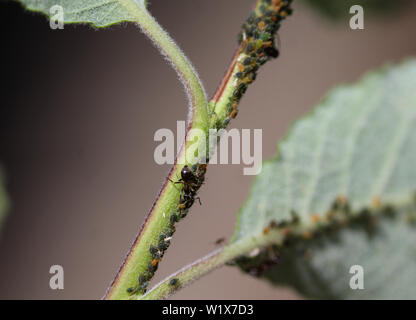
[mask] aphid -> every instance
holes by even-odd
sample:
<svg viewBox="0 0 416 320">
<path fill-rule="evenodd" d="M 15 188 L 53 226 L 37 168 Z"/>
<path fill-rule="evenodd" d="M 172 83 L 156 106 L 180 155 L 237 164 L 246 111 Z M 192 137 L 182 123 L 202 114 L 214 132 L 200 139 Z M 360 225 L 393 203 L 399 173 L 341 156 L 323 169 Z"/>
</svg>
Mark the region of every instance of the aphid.
<svg viewBox="0 0 416 320">
<path fill-rule="evenodd" d="M 157 267 L 156 265 L 156 267 L 152 265 L 154 264 L 150 263 L 149 263 L 147 267 L 147 271 L 151 274 L 152 274 L 156 271 Z"/>
<path fill-rule="evenodd" d="M 158 244 L 158 248 L 160 251 L 164 251 L 168 248 L 170 243 L 168 245 L 168 243 L 164 241 L 160 241 Z"/>
<path fill-rule="evenodd" d="M 245 73 L 246 75 L 253 71 L 254 69 L 254 67 L 250 66 L 249 65 L 246 69 Z"/>
<path fill-rule="evenodd" d="M 162 254 L 164 253 L 157 252 L 156 254 L 152 255 L 152 258 L 156 260 L 162 259 L 161 258 L 161 254 Z"/>
<path fill-rule="evenodd" d="M 229 123 L 231 119 L 228 117 L 223 121 L 223 127 L 226 127 Z"/>
<path fill-rule="evenodd" d="M 237 38 L 238 42 L 238 43 L 242 43 L 243 41 L 243 34 L 241 33 L 239 33 Z"/>
<path fill-rule="evenodd" d="M 250 65 L 252 61 L 250 57 L 248 57 L 244 59 L 243 64 L 246 65 Z"/>
<path fill-rule="evenodd" d="M 312 214 L 310 217 L 312 221 L 312 222 L 316 223 L 319 222 L 320 218 L 320 215 L 318 214 Z"/>
<path fill-rule="evenodd" d="M 260 40 L 262 40 L 264 42 L 270 41 L 269 40 L 271 37 L 272 36 L 268 33 L 264 32 L 260 34 Z"/>
<path fill-rule="evenodd" d="M 263 234 L 266 235 L 270 232 L 271 228 L 270 226 L 266 226 L 263 230 Z"/>
<path fill-rule="evenodd" d="M 243 64 L 239 62 L 237 65 L 238 69 L 240 72 L 244 72 L 245 70 L 245 68 Z"/>
<path fill-rule="evenodd" d="M 372 199 L 372 206 L 377 209 L 378 209 L 382 206 L 382 202 L 380 197 L 378 196 L 374 196 Z"/>
<path fill-rule="evenodd" d="M 184 210 L 182 209 L 187 209 L 187 203 L 185 200 L 185 202 L 178 204 L 178 209 Z"/>
<path fill-rule="evenodd" d="M 175 214 L 172 214 L 170 217 L 170 224 L 173 225 L 177 222 L 179 221 L 178 218 L 179 217 Z"/>
<path fill-rule="evenodd" d="M 158 249 L 155 247 L 156 246 L 150 245 L 149 250 L 151 255 L 153 256 L 157 254 L 158 253 Z"/>
<path fill-rule="evenodd" d="M 154 261 L 153 259 L 151 263 L 154 268 L 157 267 L 158 264 L 160 260 L 158 259 L 154 259 Z"/>
<path fill-rule="evenodd" d="M 243 73 L 242 72 L 238 72 L 235 74 L 236 78 L 240 79 L 243 78 Z"/>
<path fill-rule="evenodd" d="M 238 98 L 236 99 L 240 99 L 242 95 L 241 91 L 237 89 L 236 88 L 233 92 L 233 97 Z"/>
<path fill-rule="evenodd" d="M 251 73 L 250 75 L 246 77 L 243 79 L 243 83 L 245 83 L 247 85 L 252 83 L 253 81 L 253 76 Z"/>
<path fill-rule="evenodd" d="M 289 15 L 287 11 L 283 11 L 280 13 L 280 17 L 283 18 L 287 17 Z"/>
<path fill-rule="evenodd" d="M 240 83 L 238 87 L 238 90 L 242 92 L 242 93 L 246 92 L 248 86 L 246 86 L 248 85 L 244 83 Z"/>
<path fill-rule="evenodd" d="M 257 49 L 261 48 L 263 45 L 263 41 L 259 39 L 257 39 L 254 43 L 254 44 L 256 48 Z"/>
<path fill-rule="evenodd" d="M 233 120 L 237 115 L 238 113 L 238 111 L 234 109 L 230 114 L 230 116 Z"/>
<path fill-rule="evenodd" d="M 178 284 L 179 280 L 178 278 L 174 278 L 170 280 L 169 283 L 170 286 L 176 286 Z"/>
<path fill-rule="evenodd" d="M 247 44 L 245 51 L 249 53 L 255 49 L 254 44 L 250 42 L 250 43 Z"/>
<path fill-rule="evenodd" d="M 198 169 L 201 170 L 205 171 L 207 167 L 207 163 L 200 163 L 202 164 L 198 164 Z"/>
<path fill-rule="evenodd" d="M 271 17 L 276 14 L 275 13 L 273 10 L 268 10 L 263 14 L 267 17 Z"/>
<path fill-rule="evenodd" d="M 173 235 L 175 231 L 175 227 L 173 225 L 169 231 L 168 230 L 166 234 L 167 238 L 171 238 Z"/>
<path fill-rule="evenodd" d="M 221 238 L 220 238 L 215 241 L 215 245 L 219 245 L 225 242 L 225 238 L 223 237 Z"/>
<path fill-rule="evenodd" d="M 141 285 L 147 281 L 147 280 L 144 274 L 140 274 L 138 278 L 138 282 L 140 286 Z"/>
<path fill-rule="evenodd" d="M 127 293 L 130 294 L 134 294 L 132 293 L 136 292 L 137 288 L 133 287 L 131 287 L 127 289 Z"/>
</svg>

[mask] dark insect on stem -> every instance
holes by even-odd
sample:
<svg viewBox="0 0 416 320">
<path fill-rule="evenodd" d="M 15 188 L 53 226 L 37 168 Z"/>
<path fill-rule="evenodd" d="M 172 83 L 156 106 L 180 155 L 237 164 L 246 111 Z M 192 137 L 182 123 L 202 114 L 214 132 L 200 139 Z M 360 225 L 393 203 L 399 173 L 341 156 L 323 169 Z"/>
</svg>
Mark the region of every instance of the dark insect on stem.
<svg viewBox="0 0 416 320">
<path fill-rule="evenodd" d="M 222 237 L 218 239 L 217 239 L 214 244 L 216 245 L 220 245 L 224 243 L 226 239 L 224 238 L 226 237 Z"/>
<path fill-rule="evenodd" d="M 170 280 L 169 283 L 170 286 L 175 286 L 179 283 L 179 279 L 178 278 L 174 278 Z"/>
<path fill-rule="evenodd" d="M 200 197 L 195 197 L 197 191 L 203 183 L 203 178 L 206 168 L 206 164 L 202 164 L 198 165 L 194 165 L 193 169 L 186 165 L 182 168 L 181 173 L 181 178 L 175 182 L 171 181 L 175 184 L 183 184 L 183 189 L 181 190 L 180 199 L 178 206 L 179 210 L 185 210 L 190 208 L 193 204 L 196 198 L 201 205 Z"/>
</svg>

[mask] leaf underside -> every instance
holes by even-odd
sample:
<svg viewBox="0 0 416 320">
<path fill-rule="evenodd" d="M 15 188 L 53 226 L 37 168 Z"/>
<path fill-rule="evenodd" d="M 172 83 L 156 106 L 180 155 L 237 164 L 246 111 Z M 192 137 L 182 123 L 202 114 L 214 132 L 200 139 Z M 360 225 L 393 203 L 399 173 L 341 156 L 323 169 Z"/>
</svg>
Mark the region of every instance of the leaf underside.
<svg viewBox="0 0 416 320">
<path fill-rule="evenodd" d="M 292 286 L 304 296 L 316 299 L 412 299 L 416 298 L 416 279 L 415 275 L 416 265 L 416 226 L 408 221 L 407 217 L 410 212 L 414 213 L 416 209 L 407 207 L 400 210 L 397 217 L 385 217 L 378 219 L 372 229 L 368 230 L 364 221 L 333 233 L 329 232 L 323 233 L 315 237 L 310 241 L 301 242 L 281 251 L 280 259 L 281 263 L 266 271 L 263 276 L 274 284 Z M 357 284 L 353 277 L 358 272 L 350 267 L 357 266 L 363 267 L 363 290 L 350 288 L 350 282 Z"/>
<path fill-rule="evenodd" d="M 281 262 L 263 275 L 277 284 L 291 285 L 304 295 L 314 298 L 375 298 L 416 297 L 416 276 L 412 276 L 416 261 L 416 234 L 408 220 L 415 211 L 416 169 L 416 61 L 412 60 L 395 67 L 385 67 L 382 71 L 369 73 L 358 84 L 340 87 L 332 91 L 313 113 L 296 123 L 287 138 L 280 145 L 277 157 L 264 163 L 262 173 L 257 177 L 248 200 L 239 213 L 238 223 L 232 241 L 236 242 L 249 238 L 262 238 L 265 229 L 272 221 L 291 223 L 294 214 L 298 217 L 300 226 L 312 229 L 327 218 L 336 199 L 345 199 L 349 209 L 354 215 L 381 207 L 396 213 L 395 218 L 379 218 L 377 235 L 370 240 L 365 231 L 347 227 L 336 233 L 337 240 L 327 234 L 308 241 L 302 241 L 280 252 Z M 361 264 L 366 272 L 365 290 L 350 290 L 348 283 L 350 265 Z M 312 253 L 305 258 L 304 252 L 308 247 Z"/>
<path fill-rule="evenodd" d="M 21 3 L 29 10 L 40 12 L 49 17 L 54 16 L 54 10 L 51 14 L 51 8 L 56 5 L 62 6 L 63 10 L 65 24 L 80 23 L 88 23 L 96 27 L 103 27 L 122 22 L 132 22 L 134 19 L 120 2 L 119 0 L 17 0 Z M 142 0 L 134 0 L 138 3 L 145 7 L 146 1 Z"/>
</svg>

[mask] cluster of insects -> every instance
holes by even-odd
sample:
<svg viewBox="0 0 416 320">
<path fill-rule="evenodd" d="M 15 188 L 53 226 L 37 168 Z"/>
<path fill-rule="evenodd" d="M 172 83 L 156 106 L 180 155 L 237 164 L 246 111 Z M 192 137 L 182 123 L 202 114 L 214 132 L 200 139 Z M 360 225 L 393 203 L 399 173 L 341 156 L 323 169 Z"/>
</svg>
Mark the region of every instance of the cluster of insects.
<svg viewBox="0 0 416 320">
<path fill-rule="evenodd" d="M 243 26 L 239 38 L 239 42 L 241 49 L 241 54 L 236 66 L 237 71 L 234 75 L 236 88 L 229 99 L 227 106 L 229 116 L 224 120 L 222 124 L 217 124 L 218 128 L 227 126 L 230 120 L 236 117 L 238 112 L 237 106 L 242 96 L 246 91 L 248 86 L 255 80 L 259 67 L 267 62 L 269 59 L 278 57 L 279 53 L 275 44 L 275 36 L 280 26 L 281 21 L 293 12 L 290 7 L 292 0 L 260 0 L 251 14 Z M 170 219 L 169 228 L 160 234 L 157 245 L 151 245 L 149 251 L 152 257 L 152 261 L 147 265 L 147 271 L 140 274 L 137 285 L 126 290 L 130 294 L 145 293 L 149 282 L 157 269 L 166 249 L 168 248 L 172 236 L 175 231 L 175 224 L 186 216 L 190 207 L 194 204 L 195 200 L 201 201 L 197 196 L 197 192 L 203 183 L 206 170 L 206 164 L 197 164 L 190 167 L 186 165 L 181 169 L 181 177 L 173 184 L 182 184 L 177 210 L 170 215 Z"/>
<path fill-rule="evenodd" d="M 266 63 L 269 59 L 278 57 L 279 53 L 275 43 L 275 36 L 280 27 L 281 21 L 291 14 L 292 10 L 290 7 L 292 0 L 261 0 L 258 4 L 242 27 L 242 30 L 239 35 L 238 40 L 242 51 L 237 62 L 235 77 L 235 89 L 232 94 L 227 105 L 229 116 L 217 127 L 226 127 L 230 121 L 236 117 L 238 112 L 237 107 L 240 100 L 250 84 L 255 80 L 259 67 Z"/>
<path fill-rule="evenodd" d="M 276 244 L 257 249 L 251 254 L 237 258 L 234 262 L 244 271 L 254 276 L 259 277 L 263 276 L 265 272 L 276 265 L 284 257 L 286 249 L 295 246 L 305 249 L 298 252 L 304 252 L 304 258 L 310 259 L 312 253 L 309 249 L 313 243 L 318 244 L 320 240 L 326 237 L 337 235 L 339 230 L 347 226 L 350 228 L 361 228 L 371 234 L 376 231 L 377 222 L 379 217 L 392 217 L 395 212 L 390 206 L 374 206 L 374 204 L 368 209 L 364 209 L 356 213 L 352 212 L 350 204 L 344 196 L 340 195 L 333 202 L 328 211 L 324 215 L 314 214 L 310 214 L 310 219 L 315 227 L 306 231 L 299 225 L 300 217 L 294 212 L 291 213 L 293 219 L 277 223 L 273 221 L 263 228 L 263 235 L 267 236 L 273 229 L 282 231 L 284 238 L 280 244 Z"/>
<path fill-rule="evenodd" d="M 139 275 L 136 287 L 131 287 L 127 289 L 127 293 L 131 294 L 140 293 L 145 293 L 147 289 L 150 279 L 152 278 L 158 267 L 159 262 L 162 260 L 164 253 L 170 245 L 170 241 L 173 235 L 174 231 L 174 227 L 172 227 L 166 232 L 162 232 L 158 238 L 158 242 L 157 246 L 150 244 L 149 251 L 152 257 L 152 261 L 148 263 L 147 270 Z"/>
<path fill-rule="evenodd" d="M 170 215 L 169 220 L 169 225 L 168 229 L 159 235 L 157 245 L 150 245 L 149 249 L 152 259 L 148 264 L 147 271 L 140 274 L 138 278 L 137 285 L 127 289 L 127 294 L 145 293 L 147 289 L 150 279 L 152 278 L 158 267 L 159 263 L 162 259 L 165 252 L 169 246 L 172 237 L 175 231 L 175 224 L 186 216 L 189 209 L 197 199 L 199 201 L 201 200 L 195 195 L 203 183 L 206 170 L 206 164 L 197 164 L 190 167 L 186 165 L 181 169 L 181 177 L 176 182 L 170 181 L 175 184 L 181 184 L 184 186 L 181 190 L 177 210 Z M 176 283 L 175 284 L 171 284 L 173 287 Z"/>
</svg>

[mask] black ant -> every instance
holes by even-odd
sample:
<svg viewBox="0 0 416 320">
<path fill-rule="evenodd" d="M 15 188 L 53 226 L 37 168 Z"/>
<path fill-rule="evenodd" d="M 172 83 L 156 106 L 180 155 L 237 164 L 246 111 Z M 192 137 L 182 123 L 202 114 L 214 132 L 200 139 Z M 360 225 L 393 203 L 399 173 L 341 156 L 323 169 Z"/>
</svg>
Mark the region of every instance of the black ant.
<svg viewBox="0 0 416 320">
<path fill-rule="evenodd" d="M 186 187 L 189 191 L 189 187 L 190 189 L 192 185 L 197 184 L 197 178 L 192 171 L 186 164 L 182 169 L 181 172 L 181 178 L 177 181 L 175 182 L 170 179 L 169 179 L 172 183 L 177 184 L 181 183 L 182 185 L 183 183 L 185 189 Z"/>
<path fill-rule="evenodd" d="M 171 181 L 175 184 L 176 184 L 180 183 L 184 185 L 184 189 L 186 193 L 191 193 L 195 191 L 194 187 L 198 187 L 198 179 L 191 169 L 186 165 L 182 168 L 181 173 L 181 179 L 175 182 Z"/>
<path fill-rule="evenodd" d="M 186 164 L 181 171 L 181 177 L 178 181 L 174 182 L 169 179 L 172 183 L 176 184 L 180 183 L 184 186 L 181 192 L 181 203 L 179 206 L 180 209 L 187 209 L 191 207 L 195 199 L 197 199 L 201 206 L 201 202 L 199 197 L 195 197 L 196 193 L 200 186 L 200 182 L 198 178 Z"/>
</svg>

